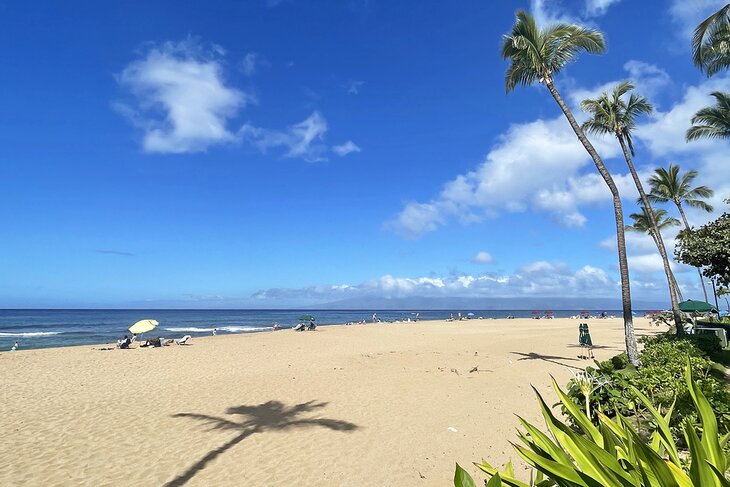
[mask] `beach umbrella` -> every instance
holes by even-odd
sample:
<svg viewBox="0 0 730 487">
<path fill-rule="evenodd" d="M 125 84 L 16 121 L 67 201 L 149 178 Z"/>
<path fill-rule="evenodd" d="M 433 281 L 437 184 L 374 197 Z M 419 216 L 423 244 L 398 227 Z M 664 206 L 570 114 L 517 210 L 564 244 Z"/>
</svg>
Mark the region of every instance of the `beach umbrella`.
<svg viewBox="0 0 730 487">
<path fill-rule="evenodd" d="M 314 317 L 311 315 L 303 315 L 299 317 L 299 321 L 306 321 L 308 322 L 315 321 L 315 317 Z"/>
<path fill-rule="evenodd" d="M 467 316 L 475 316 L 474 313 L 470 313 L 472 312 L 468 313 L 467 312 Z"/>
<path fill-rule="evenodd" d="M 149 319 L 146 319 L 135 322 L 129 329 L 129 332 L 133 334 L 139 334 L 151 331 L 155 329 L 159 323 L 155 320 Z"/>
<path fill-rule="evenodd" d="M 700 313 L 713 311 L 716 308 L 708 303 L 702 301 L 692 300 L 687 300 L 682 302 L 678 305 L 680 310 L 684 312 L 700 312 Z"/>
</svg>

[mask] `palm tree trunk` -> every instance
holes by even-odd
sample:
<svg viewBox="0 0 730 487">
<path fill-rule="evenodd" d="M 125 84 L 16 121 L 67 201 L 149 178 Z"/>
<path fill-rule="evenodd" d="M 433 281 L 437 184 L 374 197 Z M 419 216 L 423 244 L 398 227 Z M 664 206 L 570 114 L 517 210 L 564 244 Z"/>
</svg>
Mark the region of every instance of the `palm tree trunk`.
<svg viewBox="0 0 730 487">
<path fill-rule="evenodd" d="M 682 206 L 681 201 L 675 199 L 674 202 L 678 209 L 685 225 L 686 230 L 689 231 L 691 230 L 685 213 Z M 708 297 L 703 275 L 702 276 L 701 268 L 697 266 L 697 269 L 701 284 L 705 301 L 708 302 Z"/>
<path fill-rule="evenodd" d="M 631 302 L 629 275 L 625 242 L 623 214 L 620 194 L 611 176 L 602 160 L 593 146 L 587 138 L 568 107 L 555 87 L 551 78 L 547 76 L 546 85 L 554 99 L 560 107 L 577 137 L 592 159 L 598 171 L 606 183 L 612 195 L 615 215 L 619 264 L 621 285 L 626 352 L 630 362 L 634 365 L 638 365 L 638 351 L 634 332 Z"/>
<path fill-rule="evenodd" d="M 682 293 L 674 275 L 672 271 L 671 277 L 672 279 L 672 286 L 674 290 L 677 299 L 680 303 L 683 299 Z M 652 238 L 655 243 L 655 245 L 659 246 L 659 244 L 654 235 L 653 231 L 649 231 Z"/>
<path fill-rule="evenodd" d="M 620 134 L 616 134 L 624 155 L 627 164 L 641 198 L 646 213 L 652 226 L 653 236 L 661 257 L 665 274 L 668 284 L 672 313 L 674 318 L 677 336 L 683 334 L 682 321 L 682 317 L 678 305 L 678 300 L 675 287 L 676 283 L 673 273 L 671 269 L 662 236 L 660 232 L 649 200 L 644 190 L 640 179 L 637 174 L 624 140 Z"/>
</svg>

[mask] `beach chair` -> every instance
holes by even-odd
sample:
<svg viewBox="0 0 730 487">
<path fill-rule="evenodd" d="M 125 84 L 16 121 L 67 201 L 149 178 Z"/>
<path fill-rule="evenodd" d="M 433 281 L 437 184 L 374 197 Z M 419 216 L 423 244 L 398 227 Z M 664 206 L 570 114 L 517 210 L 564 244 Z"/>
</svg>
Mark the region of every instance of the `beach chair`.
<svg viewBox="0 0 730 487">
<path fill-rule="evenodd" d="M 188 341 L 192 338 L 191 335 L 186 335 L 180 339 L 176 339 L 175 342 L 178 345 L 186 345 Z"/>
</svg>

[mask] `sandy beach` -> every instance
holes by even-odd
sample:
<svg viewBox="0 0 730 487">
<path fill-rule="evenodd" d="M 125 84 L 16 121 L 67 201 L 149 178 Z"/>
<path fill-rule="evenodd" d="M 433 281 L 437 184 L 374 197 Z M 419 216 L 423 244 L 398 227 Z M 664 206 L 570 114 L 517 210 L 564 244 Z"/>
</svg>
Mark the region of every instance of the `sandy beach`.
<svg viewBox="0 0 730 487">
<path fill-rule="evenodd" d="M 456 461 L 478 475 L 470 463 L 485 457 L 498 466 L 515 456 L 508 442 L 515 440 L 516 414 L 542 424 L 530 383 L 553 401 L 550 374 L 564 385 L 574 371 L 591 363 L 578 358 L 578 319 L 452 321 L 321 327 L 314 332 L 283 331 L 193 339 L 188 346 L 106 351 L 90 346 L 0 353 L 0 432 L 0 485 L 180 486 L 264 485 L 450 486 Z M 589 320 L 597 359 L 609 358 L 623 350 L 623 324 L 618 318 Z M 637 336 L 658 331 L 641 317 L 635 320 Z"/>
</svg>

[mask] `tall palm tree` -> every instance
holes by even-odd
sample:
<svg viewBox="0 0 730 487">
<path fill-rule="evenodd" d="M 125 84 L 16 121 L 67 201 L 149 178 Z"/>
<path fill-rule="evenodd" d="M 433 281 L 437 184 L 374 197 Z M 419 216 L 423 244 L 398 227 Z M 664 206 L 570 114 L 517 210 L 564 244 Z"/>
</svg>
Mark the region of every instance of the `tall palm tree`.
<svg viewBox="0 0 730 487">
<path fill-rule="evenodd" d="M 651 209 L 653 215 L 649 215 L 646 209 L 642 208 L 642 213 L 633 213 L 629 215 L 633 222 L 632 225 L 626 226 L 626 230 L 636 232 L 649 234 L 655 242 L 658 247 L 660 242 L 657 236 L 661 237 L 661 231 L 670 227 L 682 225 L 675 217 L 667 217 L 667 211 L 662 209 Z M 676 281 L 675 277 L 672 272 L 670 285 L 674 290 L 677 300 L 682 300 L 681 291 Z"/>
<path fill-rule="evenodd" d="M 730 138 L 730 93 L 718 92 L 714 92 L 710 94 L 715 98 L 715 105 L 703 108 L 696 112 L 691 120 L 692 126 L 687 130 L 686 135 L 687 142 L 699 139 L 726 139 Z"/>
<path fill-rule="evenodd" d="M 610 93 L 604 92 L 598 98 L 582 100 L 581 108 L 592 116 L 581 126 L 586 132 L 600 135 L 611 134 L 615 136 L 620 145 L 630 172 L 640 196 L 641 201 L 652 232 L 651 233 L 661 256 L 669 290 L 671 306 L 677 331 L 681 333 L 682 316 L 678 305 L 679 301 L 676 291 L 676 282 L 671 268 L 660 230 L 656 230 L 658 223 L 654 219 L 655 214 L 635 168 L 632 159 L 635 154 L 632 138 L 632 132 L 636 124 L 636 118 L 644 114 L 650 114 L 654 109 L 646 98 L 635 93 L 631 93 L 635 86 L 630 81 L 624 81 L 616 85 Z M 630 93 L 628 101 L 622 97 Z"/>
<path fill-rule="evenodd" d="M 578 139 L 587 151 L 612 194 L 616 223 L 617 242 L 621 283 L 626 350 L 630 361 L 634 364 L 638 363 L 638 354 L 634 332 L 632 316 L 628 266 L 626 255 L 624 228 L 621 198 L 617 187 L 601 158 L 577 122 L 555 86 L 553 76 L 559 73 L 564 66 L 574 60 L 581 51 L 598 54 L 606 51 L 602 32 L 572 24 L 560 23 L 541 29 L 537 25 L 532 15 L 520 10 L 510 33 L 504 36 L 501 52 L 503 59 L 510 59 L 510 64 L 506 73 L 505 81 L 507 93 L 511 91 L 518 85 L 531 85 L 536 82 L 544 84 L 561 109 Z"/>
<path fill-rule="evenodd" d="M 693 63 L 710 76 L 730 66 L 730 4 L 727 4 L 702 22 L 695 30 L 692 41 Z"/>
<path fill-rule="evenodd" d="M 672 202 L 676 205 L 681 216 L 686 230 L 691 230 L 683 207 L 683 203 L 691 207 L 701 209 L 708 212 L 712 211 L 713 207 L 701 199 L 711 197 L 714 193 L 712 189 L 705 186 L 699 186 L 692 188 L 692 183 L 699 173 L 695 170 L 690 170 L 680 176 L 680 167 L 671 163 L 668 169 L 658 168 L 649 180 L 651 191 L 648 196 L 651 201 L 661 203 Z M 700 268 L 697 268 L 704 296 L 706 303 L 708 298 L 705 284 Z"/>
</svg>

